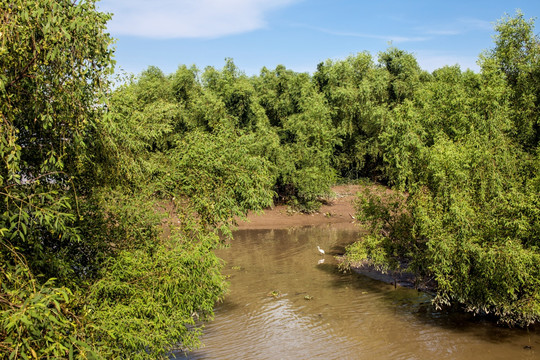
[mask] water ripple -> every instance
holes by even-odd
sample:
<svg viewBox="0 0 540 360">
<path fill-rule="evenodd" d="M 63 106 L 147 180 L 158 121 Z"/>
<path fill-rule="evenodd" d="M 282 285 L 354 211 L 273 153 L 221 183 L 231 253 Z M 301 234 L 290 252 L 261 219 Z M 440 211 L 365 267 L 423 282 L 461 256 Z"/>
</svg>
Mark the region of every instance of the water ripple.
<svg viewBox="0 0 540 360">
<path fill-rule="evenodd" d="M 467 315 L 456 315 L 435 311 L 430 304 L 429 296 L 412 290 L 394 287 L 357 274 L 340 272 L 332 253 L 340 252 L 346 244 L 356 240 L 356 232 L 316 228 L 289 230 L 255 230 L 237 232 L 230 248 L 218 252 L 227 262 L 225 271 L 231 278 L 230 292 L 225 301 L 217 306 L 215 321 L 207 325 L 203 339 L 204 347 L 183 357 L 179 354 L 177 358 L 192 359 L 415 359 L 534 359 L 540 353 L 540 335 L 536 332 L 502 329 L 482 321 L 476 321 Z M 331 254 L 321 256 L 317 250 L 317 244 Z"/>
</svg>

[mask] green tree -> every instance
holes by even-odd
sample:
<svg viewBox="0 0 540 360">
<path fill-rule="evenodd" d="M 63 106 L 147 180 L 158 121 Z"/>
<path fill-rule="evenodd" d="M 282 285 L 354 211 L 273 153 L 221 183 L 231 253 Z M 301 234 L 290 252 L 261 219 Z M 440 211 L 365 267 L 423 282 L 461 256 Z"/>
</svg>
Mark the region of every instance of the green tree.
<svg viewBox="0 0 540 360">
<path fill-rule="evenodd" d="M 340 140 L 335 149 L 332 161 L 334 167 L 343 178 L 355 178 L 369 174 L 377 167 L 380 156 L 377 138 L 381 124 L 387 113 L 389 96 L 387 88 L 390 76 L 386 69 L 376 67 L 370 54 L 364 52 L 340 61 L 327 61 L 318 65 L 318 69 L 312 78 L 324 95 L 329 105 L 333 127 L 337 130 Z"/>
<path fill-rule="evenodd" d="M 515 136 L 525 149 L 532 152 L 537 147 L 540 140 L 540 126 L 539 113 L 540 99 L 538 95 L 540 90 L 540 38 L 534 32 L 534 19 L 526 20 L 519 10 L 514 17 L 507 15 L 496 23 L 495 48 L 486 54 L 489 58 L 493 58 L 505 76 L 511 91 L 512 111 L 512 118 L 515 123 Z"/>
<path fill-rule="evenodd" d="M 388 89 L 390 102 L 394 104 L 399 103 L 406 99 L 410 99 L 414 97 L 415 90 L 422 79 L 423 74 L 419 66 L 415 57 L 411 54 L 391 46 L 388 50 L 379 54 L 379 65 L 387 70 L 390 75 L 390 80 L 388 84 Z"/>
<path fill-rule="evenodd" d="M 280 134 L 285 163 L 277 165 L 281 169 L 278 184 L 283 190 L 282 194 L 287 197 L 291 197 L 296 206 L 305 211 L 312 211 L 317 209 L 320 205 L 318 198 L 329 193 L 330 187 L 335 181 L 335 172 L 331 165 L 333 150 L 338 140 L 332 126 L 328 107 L 322 94 L 317 93 L 311 83 L 307 83 L 302 89 L 301 97 L 298 106 L 301 111 L 286 118 Z"/>
<path fill-rule="evenodd" d="M 229 126 L 250 131 L 254 130 L 263 123 L 268 121 L 263 109 L 259 104 L 254 88 L 248 77 L 237 68 L 232 59 L 226 59 L 226 63 L 223 69 L 219 71 L 211 67 L 206 68 L 202 75 L 203 86 L 208 91 L 218 96 L 225 106 L 227 116 L 219 120 L 229 122 Z"/>
<path fill-rule="evenodd" d="M 220 245 L 217 227 L 227 233 L 234 217 L 270 204 L 273 195 L 267 161 L 250 153 L 246 141 L 231 125 L 240 125 L 246 112 L 248 129 L 253 112 L 237 107 L 228 113 L 207 111 L 205 119 L 215 126 L 215 134 L 185 133 L 194 123 L 187 114 L 189 107 L 202 110 L 195 72 L 180 68 L 176 75 L 166 77 L 158 68 L 150 67 L 136 79 L 108 94 L 108 76 L 111 72 L 111 39 L 104 30 L 108 15 L 97 12 L 93 1 L 78 2 L 56 1 L 13 1 L 2 5 L 1 40 L 1 72 L 0 175 L 0 353 L 7 358 L 154 358 L 166 355 L 173 345 L 188 349 L 197 346 L 203 320 L 211 319 L 214 305 L 224 294 L 225 284 L 220 272 L 221 264 L 212 250 Z M 213 95 L 217 109 L 226 109 L 218 97 Z"/>
<path fill-rule="evenodd" d="M 383 156 L 383 168 L 389 182 L 408 194 L 407 200 L 401 203 L 371 194 L 361 198 L 358 217 L 373 223 L 369 237 L 349 248 L 351 259 L 364 259 L 386 268 L 400 268 L 405 264 L 422 278 L 434 281 L 437 293 L 435 300 L 436 305 L 462 304 L 466 310 L 482 314 L 491 313 L 507 324 L 529 325 L 540 320 L 538 229 L 539 195 L 537 183 L 538 163 L 534 137 L 523 127 L 524 121 L 531 130 L 538 114 L 533 102 L 527 103 L 521 100 L 531 94 L 524 84 L 534 79 L 535 58 L 527 55 L 529 46 L 534 49 L 537 40 L 530 33 L 533 23 L 526 23 L 519 14 L 516 18 L 506 18 L 497 24 L 496 49 L 480 58 L 482 73 L 461 72 L 458 67 L 446 67 L 437 70 L 425 81 L 418 83 L 414 79 L 412 96 L 395 103 L 378 136 Z M 397 231 L 401 213 L 407 216 L 406 231 Z"/>
<path fill-rule="evenodd" d="M 79 206 L 81 200 L 91 192 L 92 184 L 81 181 L 86 170 L 88 155 L 85 150 L 91 145 L 95 125 L 100 119 L 104 107 L 97 101 L 104 98 L 108 86 L 107 77 L 111 72 L 112 59 L 111 39 L 105 30 L 105 25 L 110 16 L 96 11 L 94 1 L 87 1 L 77 4 L 70 1 L 1 1 L 0 28 L 0 144 L 0 275 L 1 288 L 0 317 L 0 352 L 6 357 L 66 357 L 70 354 L 89 355 L 90 347 L 84 341 L 86 332 L 79 319 L 82 314 L 75 310 L 74 289 L 83 280 L 87 264 L 93 262 L 92 243 L 83 242 L 78 225 L 85 220 Z"/>
<path fill-rule="evenodd" d="M 104 214 L 105 226 L 99 233 L 113 247 L 103 262 L 99 276 L 90 286 L 87 307 L 91 310 L 88 316 L 95 326 L 92 339 L 100 342 L 100 350 L 104 355 L 133 358 L 153 358 L 164 355 L 175 346 L 190 349 L 198 346 L 203 322 L 212 318 L 214 304 L 224 295 L 225 283 L 220 273 L 221 263 L 212 250 L 221 245 L 217 233 L 230 235 L 230 227 L 235 217 L 245 215 L 249 209 L 258 209 L 270 205 L 273 195 L 271 188 L 273 179 L 263 158 L 250 153 L 241 130 L 231 127 L 226 112 L 203 109 L 195 82 L 191 95 L 177 99 L 179 77 L 187 73 L 183 68 L 171 76 L 164 76 L 159 69 L 150 67 L 135 80 L 116 90 L 111 96 L 108 114 L 99 125 L 103 163 L 97 163 L 104 185 L 95 190 L 94 201 Z M 205 111 L 205 119 L 216 127 L 210 131 L 193 121 L 200 113 L 185 114 L 186 109 Z M 225 109 L 219 98 L 213 97 L 219 109 Z"/>
<path fill-rule="evenodd" d="M 278 65 L 275 70 L 262 69 L 260 76 L 252 79 L 258 94 L 259 100 L 269 120 L 271 127 L 262 133 L 274 133 L 279 143 L 268 143 L 266 150 L 269 159 L 275 166 L 276 181 L 275 185 L 277 193 L 281 200 L 302 211 L 315 211 L 320 205 L 320 197 L 329 193 L 330 187 L 335 180 L 335 172 L 331 165 L 334 147 L 340 142 L 331 123 L 330 112 L 327 102 L 310 78 L 308 74 L 295 72 L 288 70 L 282 65 Z"/>
</svg>

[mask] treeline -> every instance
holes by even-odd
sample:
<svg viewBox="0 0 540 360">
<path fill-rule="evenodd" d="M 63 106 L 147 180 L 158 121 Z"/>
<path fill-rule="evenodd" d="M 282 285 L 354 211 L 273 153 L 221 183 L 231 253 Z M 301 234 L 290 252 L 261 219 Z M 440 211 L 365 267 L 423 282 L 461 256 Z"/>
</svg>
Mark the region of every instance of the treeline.
<svg viewBox="0 0 540 360">
<path fill-rule="evenodd" d="M 359 199 L 359 216 L 371 225 L 371 235 L 349 248 L 350 261 L 365 260 L 388 270 L 406 264 L 422 278 L 436 283 L 438 304 L 460 303 L 475 312 L 495 312 L 503 321 L 525 325 L 537 321 L 540 314 L 539 202 L 540 184 L 539 121 L 540 49 L 533 23 L 519 13 L 498 22 L 494 48 L 481 54 L 479 74 L 452 65 L 429 73 L 420 69 L 413 55 L 393 47 L 373 58 L 368 52 L 319 64 L 314 74 L 297 73 L 280 65 L 273 70 L 263 68 L 258 76 L 246 76 L 228 59 L 222 69 L 180 66 L 176 72 L 167 76 L 155 66 L 112 90 L 112 40 L 106 32 L 107 15 L 96 12 L 94 1 L 14 0 L 4 5 L 0 20 L 2 38 L 0 84 L 0 355 L 9 358 L 154 358 L 165 355 L 174 345 L 187 349 L 198 346 L 203 322 L 212 318 L 214 303 L 223 297 L 226 289 L 219 260 L 213 253 L 223 235 L 229 235 L 234 218 L 281 201 L 305 212 L 316 210 L 335 182 L 367 177 L 397 189 L 406 196 L 382 199 L 367 193 Z"/>
</svg>

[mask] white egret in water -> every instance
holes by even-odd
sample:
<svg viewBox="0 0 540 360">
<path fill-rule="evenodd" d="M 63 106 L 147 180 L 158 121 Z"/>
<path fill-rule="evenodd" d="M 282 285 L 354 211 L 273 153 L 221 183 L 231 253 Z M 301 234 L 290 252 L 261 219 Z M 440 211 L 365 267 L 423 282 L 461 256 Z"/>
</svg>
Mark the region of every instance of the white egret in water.
<svg viewBox="0 0 540 360">
<path fill-rule="evenodd" d="M 326 252 L 317 245 L 318 250 L 323 256 L 325 253 Z"/>
</svg>

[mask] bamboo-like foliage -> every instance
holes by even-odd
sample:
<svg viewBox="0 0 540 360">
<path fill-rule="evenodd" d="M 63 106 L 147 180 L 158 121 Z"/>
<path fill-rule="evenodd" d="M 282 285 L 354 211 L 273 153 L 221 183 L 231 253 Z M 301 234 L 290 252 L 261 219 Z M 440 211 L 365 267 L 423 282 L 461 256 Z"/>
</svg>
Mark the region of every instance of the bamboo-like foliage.
<svg viewBox="0 0 540 360">
<path fill-rule="evenodd" d="M 415 87 L 414 95 L 393 107 L 377 136 L 383 156 L 382 168 L 387 180 L 398 189 L 407 191 L 408 197 L 397 213 L 407 214 L 406 231 L 397 231 L 404 225 L 395 218 L 387 219 L 386 234 L 381 236 L 381 226 L 373 226 L 369 238 L 350 247 L 350 259 L 367 261 L 390 270 L 408 263 L 408 269 L 417 273 L 419 279 L 430 280 L 436 291 L 435 304 L 441 306 L 457 303 L 462 304 L 466 310 L 482 314 L 490 313 L 506 324 L 530 325 L 540 320 L 539 251 L 540 189 L 538 185 L 538 137 L 536 133 L 538 114 L 536 85 L 540 68 L 538 38 L 533 31 L 533 22 L 524 20 L 519 12 L 515 17 L 506 17 L 496 25 L 495 50 L 483 53 L 481 60 L 481 73 L 463 72 L 456 66 L 437 69 L 427 80 Z M 377 225 L 396 209 L 391 207 L 398 203 L 374 194 L 360 196 L 358 217 Z"/>
</svg>

